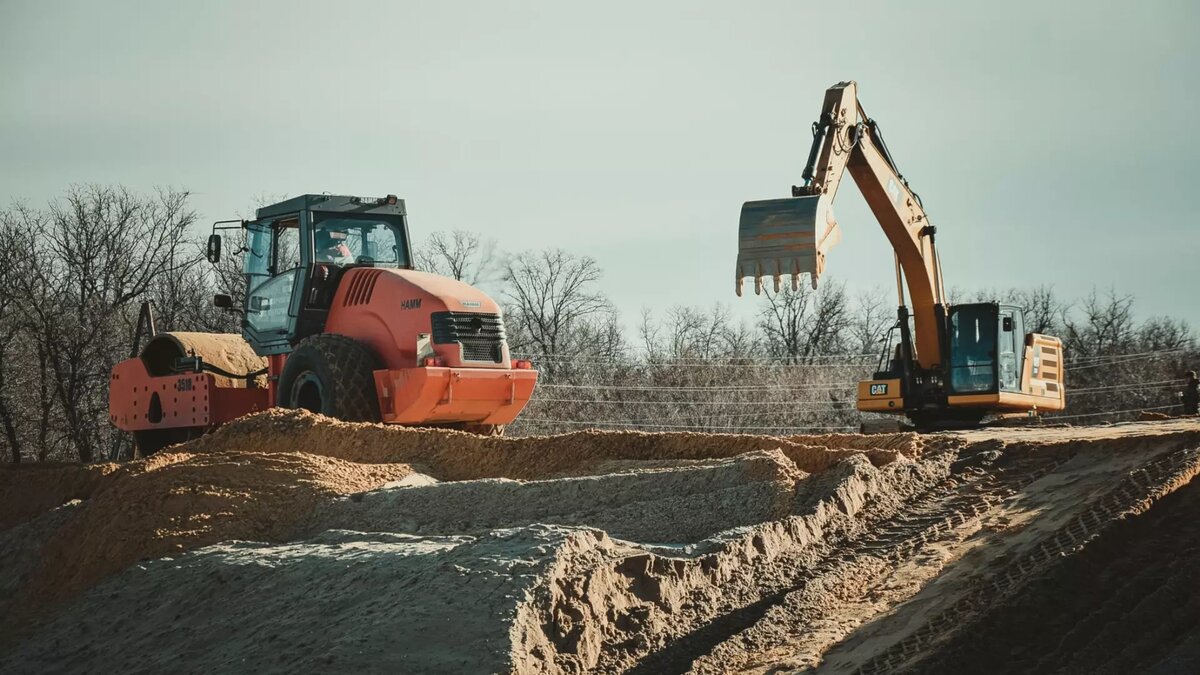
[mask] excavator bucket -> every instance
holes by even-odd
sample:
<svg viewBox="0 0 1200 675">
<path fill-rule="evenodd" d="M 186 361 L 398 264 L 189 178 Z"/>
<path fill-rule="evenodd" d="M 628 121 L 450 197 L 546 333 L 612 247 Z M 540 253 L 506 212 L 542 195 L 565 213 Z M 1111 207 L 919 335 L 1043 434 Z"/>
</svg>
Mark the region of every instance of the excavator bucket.
<svg viewBox="0 0 1200 675">
<path fill-rule="evenodd" d="M 762 294 L 762 276 L 773 276 L 775 292 L 780 292 L 782 275 L 791 275 L 792 290 L 798 289 L 800 274 L 810 274 L 813 289 L 817 287 L 818 276 L 823 272 L 826 252 L 840 241 L 840 232 L 828 200 L 824 195 L 745 202 L 742 208 L 739 227 L 739 246 L 736 271 L 736 292 L 741 297 L 744 277 L 754 277 L 755 294 Z"/>
</svg>

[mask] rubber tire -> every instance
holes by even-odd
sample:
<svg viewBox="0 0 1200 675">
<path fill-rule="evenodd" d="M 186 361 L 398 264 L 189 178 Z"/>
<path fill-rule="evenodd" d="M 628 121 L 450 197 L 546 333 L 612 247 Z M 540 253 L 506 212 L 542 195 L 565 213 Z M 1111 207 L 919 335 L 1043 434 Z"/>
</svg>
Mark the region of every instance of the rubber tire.
<svg viewBox="0 0 1200 675">
<path fill-rule="evenodd" d="M 349 337 L 335 334 L 319 334 L 302 340 L 288 357 L 280 377 L 277 396 L 277 406 L 287 408 L 302 408 L 344 421 L 359 422 L 380 422 L 381 416 L 373 372 L 378 369 L 378 359 L 365 345 Z"/>
<path fill-rule="evenodd" d="M 140 459 L 148 457 L 167 447 L 196 439 L 204 434 L 204 428 L 190 428 L 157 429 L 137 431 L 133 431 L 133 459 Z"/>
</svg>

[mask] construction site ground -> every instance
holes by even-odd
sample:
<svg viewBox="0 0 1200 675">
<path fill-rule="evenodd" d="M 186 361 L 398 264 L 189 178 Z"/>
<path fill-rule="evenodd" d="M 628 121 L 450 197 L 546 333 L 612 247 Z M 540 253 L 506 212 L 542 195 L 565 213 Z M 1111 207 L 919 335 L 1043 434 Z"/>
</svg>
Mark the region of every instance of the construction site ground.
<svg viewBox="0 0 1200 675">
<path fill-rule="evenodd" d="M 0 672 L 259 672 L 944 673 L 985 672 L 1196 673 L 1200 666 L 1200 483 L 1200 420 L 1189 418 L 1088 427 L 997 428 L 946 434 L 763 436 L 589 431 L 549 437 L 487 438 L 458 432 L 347 424 L 303 412 L 269 411 L 143 460 L 123 464 L 10 466 L 0 472 Z"/>
</svg>

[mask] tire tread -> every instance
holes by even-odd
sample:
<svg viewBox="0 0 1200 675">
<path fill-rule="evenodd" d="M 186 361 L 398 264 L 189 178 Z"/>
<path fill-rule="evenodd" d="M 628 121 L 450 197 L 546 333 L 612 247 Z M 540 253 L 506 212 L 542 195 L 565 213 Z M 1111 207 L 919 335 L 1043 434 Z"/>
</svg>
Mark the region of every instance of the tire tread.
<svg viewBox="0 0 1200 675">
<path fill-rule="evenodd" d="M 367 347 L 357 340 L 343 335 L 323 333 L 303 339 L 292 353 L 289 360 L 302 350 L 309 351 L 327 367 L 333 381 L 323 383 L 331 395 L 331 401 L 325 404 L 330 416 L 344 421 L 359 422 L 379 422 L 381 418 L 373 373 L 377 368 L 377 360 Z M 290 379 L 281 377 L 280 388 L 281 405 L 286 405 L 282 399 L 290 389 Z"/>
</svg>

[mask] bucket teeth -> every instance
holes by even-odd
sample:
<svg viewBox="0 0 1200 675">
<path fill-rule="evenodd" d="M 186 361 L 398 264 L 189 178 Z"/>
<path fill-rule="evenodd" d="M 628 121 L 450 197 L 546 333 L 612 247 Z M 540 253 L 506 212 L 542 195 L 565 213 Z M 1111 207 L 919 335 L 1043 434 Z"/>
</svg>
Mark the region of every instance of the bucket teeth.
<svg viewBox="0 0 1200 675">
<path fill-rule="evenodd" d="M 800 275 L 810 275 L 814 289 L 824 266 L 824 254 L 840 240 L 840 233 L 824 194 L 798 197 L 748 202 L 743 205 L 739 225 L 739 248 L 736 268 L 738 280 L 735 290 L 741 295 L 743 276 L 753 276 L 755 280 L 755 294 L 762 294 L 764 276 L 771 275 L 775 292 L 781 292 L 783 275 L 791 275 L 791 288 L 798 291 Z"/>
</svg>

